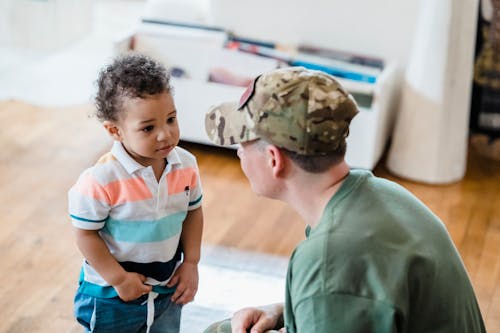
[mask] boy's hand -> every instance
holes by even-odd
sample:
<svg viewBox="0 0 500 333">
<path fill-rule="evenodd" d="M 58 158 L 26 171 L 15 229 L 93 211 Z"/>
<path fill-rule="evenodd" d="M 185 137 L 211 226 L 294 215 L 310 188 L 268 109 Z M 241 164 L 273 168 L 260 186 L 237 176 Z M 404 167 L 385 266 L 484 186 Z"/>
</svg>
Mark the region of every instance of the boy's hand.
<svg viewBox="0 0 500 333">
<path fill-rule="evenodd" d="M 172 296 L 172 301 L 178 304 L 182 304 L 183 305 L 193 301 L 198 288 L 198 267 L 196 263 L 183 262 L 176 271 L 169 282 L 168 281 L 167 287 L 172 287 L 177 285 L 176 290 Z"/>
<path fill-rule="evenodd" d="M 122 279 L 118 283 L 113 286 L 117 292 L 119 296 L 123 301 L 128 302 L 137 299 L 143 295 L 148 293 L 152 290 L 152 286 L 144 284 L 146 280 L 146 277 L 140 274 L 132 272 L 125 272 Z"/>
</svg>

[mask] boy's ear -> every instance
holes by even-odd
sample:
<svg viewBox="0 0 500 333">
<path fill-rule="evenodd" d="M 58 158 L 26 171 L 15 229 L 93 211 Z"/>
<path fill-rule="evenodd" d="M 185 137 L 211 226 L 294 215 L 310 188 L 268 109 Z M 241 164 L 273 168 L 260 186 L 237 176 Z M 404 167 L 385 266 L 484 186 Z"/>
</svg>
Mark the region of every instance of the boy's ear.
<svg viewBox="0 0 500 333">
<path fill-rule="evenodd" d="M 106 120 L 102 122 L 105 129 L 112 138 L 118 141 L 122 141 L 121 133 L 119 128 L 118 127 L 115 123 L 111 121 Z"/>
</svg>

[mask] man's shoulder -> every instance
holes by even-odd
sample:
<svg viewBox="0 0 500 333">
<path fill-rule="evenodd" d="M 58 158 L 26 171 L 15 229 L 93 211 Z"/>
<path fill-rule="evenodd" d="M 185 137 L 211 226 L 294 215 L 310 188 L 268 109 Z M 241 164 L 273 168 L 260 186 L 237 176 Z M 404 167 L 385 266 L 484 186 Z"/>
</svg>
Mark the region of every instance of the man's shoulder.
<svg viewBox="0 0 500 333">
<path fill-rule="evenodd" d="M 358 199 L 368 200 L 371 198 L 375 200 L 385 200 L 388 198 L 396 200 L 403 200 L 418 201 L 414 194 L 397 182 L 387 178 L 374 175 L 371 170 L 357 169 L 353 169 L 350 173 L 351 180 L 350 185 L 352 188 L 356 188 L 356 198 Z"/>
</svg>

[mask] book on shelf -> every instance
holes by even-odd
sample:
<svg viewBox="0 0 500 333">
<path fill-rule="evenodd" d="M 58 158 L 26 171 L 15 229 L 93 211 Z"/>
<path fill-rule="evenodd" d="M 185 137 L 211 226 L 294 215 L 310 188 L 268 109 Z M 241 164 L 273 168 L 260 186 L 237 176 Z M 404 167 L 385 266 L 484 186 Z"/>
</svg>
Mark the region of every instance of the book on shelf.
<svg viewBox="0 0 500 333">
<path fill-rule="evenodd" d="M 382 71 L 382 69 L 378 67 L 367 66 L 327 57 L 320 56 L 301 52 L 297 52 L 294 58 L 297 61 L 307 62 L 333 68 L 338 68 L 343 70 L 362 74 L 366 74 L 368 76 L 378 76 Z"/>
<path fill-rule="evenodd" d="M 365 55 L 334 49 L 328 48 L 309 45 L 298 45 L 298 52 L 333 59 L 344 62 L 377 68 L 381 70 L 385 67 L 384 62 L 381 58 Z"/>
<path fill-rule="evenodd" d="M 227 33 L 226 29 L 215 26 L 205 25 L 192 23 L 188 23 L 166 20 L 150 19 L 144 18 L 140 21 L 144 24 L 149 24 L 159 26 L 169 26 L 182 28 L 193 29 L 203 30 L 207 31 L 222 32 Z"/>
<path fill-rule="evenodd" d="M 362 82 L 375 83 L 378 75 L 382 72 L 381 63 L 375 61 L 375 58 L 368 58 L 371 62 L 367 66 L 368 60 L 361 64 L 359 59 L 365 59 L 357 54 L 356 58 L 352 55 L 348 57 L 349 53 L 345 52 L 335 51 L 327 49 L 315 49 L 302 47 L 296 48 L 286 48 L 275 43 L 265 42 L 229 35 L 225 47 L 243 52 L 251 53 L 259 56 L 273 58 L 283 62 L 291 66 L 301 66 L 312 69 L 323 71 L 334 76 Z M 357 59 L 354 63 L 348 59 Z M 321 52 L 313 52 L 313 50 L 321 50 Z M 375 67 L 371 63 L 377 64 Z M 333 53 L 336 57 L 331 56 Z"/>
<path fill-rule="evenodd" d="M 290 66 L 301 66 L 309 69 L 322 71 L 333 76 L 348 79 L 355 81 L 367 82 L 372 84 L 376 82 L 377 76 L 347 69 L 341 66 L 332 66 L 314 62 L 305 61 L 300 59 L 291 61 Z"/>
<path fill-rule="evenodd" d="M 291 52 L 292 48 L 281 45 L 275 43 L 244 38 L 238 37 L 233 35 L 229 35 L 225 45 L 226 48 L 239 51 L 253 54 L 264 57 L 272 58 L 282 62 L 286 62 L 287 63 L 291 60 L 292 56 Z"/>
<path fill-rule="evenodd" d="M 229 85 L 245 87 L 246 88 L 254 79 L 257 76 L 264 72 L 270 71 L 280 66 L 280 62 L 274 58 L 263 57 L 250 53 L 242 52 L 232 49 L 222 49 L 218 54 L 217 58 L 213 59 L 210 64 L 208 81 Z"/>
</svg>

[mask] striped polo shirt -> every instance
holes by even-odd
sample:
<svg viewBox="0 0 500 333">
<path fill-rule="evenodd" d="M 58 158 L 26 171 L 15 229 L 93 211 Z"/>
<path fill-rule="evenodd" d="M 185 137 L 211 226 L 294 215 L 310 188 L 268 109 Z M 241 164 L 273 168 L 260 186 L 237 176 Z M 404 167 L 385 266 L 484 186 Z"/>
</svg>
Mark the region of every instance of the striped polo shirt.
<svg viewBox="0 0 500 333">
<path fill-rule="evenodd" d="M 195 157 L 184 149 L 176 146 L 167 157 L 167 166 L 158 182 L 151 166 L 145 167 L 134 160 L 125 150 L 120 142 L 114 142 L 112 150 L 100 158 L 96 164 L 83 172 L 76 183 L 68 192 L 69 212 L 74 227 L 89 230 L 97 230 L 112 254 L 125 270 L 143 274 L 155 285 L 154 290 L 160 293 L 170 293 L 172 289 L 164 287 L 181 259 L 181 250 L 179 244 L 182 225 L 189 211 L 201 206 L 202 191 L 198 169 Z M 97 297 L 117 297 L 116 291 L 84 260 L 80 278 L 80 292 Z"/>
</svg>

